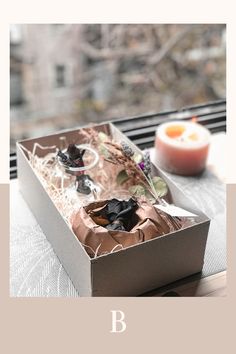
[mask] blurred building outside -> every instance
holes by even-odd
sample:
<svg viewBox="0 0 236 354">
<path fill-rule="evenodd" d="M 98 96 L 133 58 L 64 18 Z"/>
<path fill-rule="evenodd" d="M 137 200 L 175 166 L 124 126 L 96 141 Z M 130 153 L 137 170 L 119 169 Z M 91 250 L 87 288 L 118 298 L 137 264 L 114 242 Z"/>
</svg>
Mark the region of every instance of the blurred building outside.
<svg viewBox="0 0 236 354">
<path fill-rule="evenodd" d="M 48 134 L 62 129 L 74 127 L 91 122 L 98 122 L 128 116 L 139 115 L 150 112 L 157 112 L 224 98 L 226 93 L 225 73 L 226 59 L 226 25 L 218 24 L 181 25 L 170 24 L 166 25 L 90 24 L 18 24 L 10 26 L 10 103 L 11 125 L 11 151 L 15 150 L 15 140 Z"/>
</svg>

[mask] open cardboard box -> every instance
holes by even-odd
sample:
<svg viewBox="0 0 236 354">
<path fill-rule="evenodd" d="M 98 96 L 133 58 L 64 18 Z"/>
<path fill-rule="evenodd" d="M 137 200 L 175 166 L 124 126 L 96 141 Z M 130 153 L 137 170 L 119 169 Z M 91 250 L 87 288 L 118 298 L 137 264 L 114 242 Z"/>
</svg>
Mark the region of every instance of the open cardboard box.
<svg viewBox="0 0 236 354">
<path fill-rule="evenodd" d="M 205 249 L 210 222 L 209 218 L 197 208 L 171 180 L 163 172 L 153 165 L 153 175 L 158 175 L 165 180 L 169 188 L 169 201 L 197 215 L 194 225 L 121 250 L 94 258 L 90 258 L 82 245 L 61 215 L 30 164 L 26 153 L 21 146 L 31 151 L 36 142 L 44 146 L 59 145 L 59 139 L 62 135 L 67 137 L 67 141 L 72 141 L 78 136 L 80 129 L 76 129 L 38 138 L 21 141 L 17 143 L 18 178 L 21 192 L 36 218 L 38 222 L 79 293 L 80 296 L 136 296 L 201 271 L 203 266 Z M 112 135 L 117 141 L 128 140 L 115 126 L 110 123 L 96 125 L 96 129 Z M 38 149 L 37 154 L 42 156 L 50 151 Z M 129 141 L 130 146 L 136 151 L 140 151 L 133 143 Z"/>
</svg>

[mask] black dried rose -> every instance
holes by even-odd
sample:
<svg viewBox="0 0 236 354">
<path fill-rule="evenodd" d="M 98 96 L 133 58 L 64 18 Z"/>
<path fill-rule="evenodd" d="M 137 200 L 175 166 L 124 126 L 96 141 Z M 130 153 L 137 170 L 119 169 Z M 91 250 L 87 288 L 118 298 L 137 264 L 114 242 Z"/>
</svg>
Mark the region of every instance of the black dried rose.
<svg viewBox="0 0 236 354">
<path fill-rule="evenodd" d="M 119 230 L 128 231 L 131 227 L 131 225 L 134 220 L 134 215 L 136 210 L 138 206 L 136 201 L 132 198 L 131 197 L 128 201 L 122 200 L 118 200 L 114 198 L 110 200 L 109 200 L 105 207 L 98 211 L 95 215 L 96 217 L 99 216 L 108 221 L 107 225 L 105 227 L 110 230 Z"/>
<path fill-rule="evenodd" d="M 85 150 L 82 150 L 78 148 L 75 144 L 69 144 L 68 148 L 67 149 L 67 153 L 70 159 L 73 160 L 82 159 L 85 152 Z"/>
<path fill-rule="evenodd" d="M 60 158 L 63 163 L 67 163 L 69 159 L 67 155 L 65 154 L 60 150 L 59 150 L 57 154 Z"/>
<path fill-rule="evenodd" d="M 127 201 L 123 200 L 118 200 L 114 198 L 109 201 L 107 205 L 107 209 L 106 212 L 109 220 L 112 221 L 113 221 L 121 217 L 128 217 L 129 214 L 137 207 L 137 203 L 135 200 L 131 198 Z"/>
<path fill-rule="evenodd" d="M 126 142 L 122 141 L 121 144 L 122 149 L 124 153 L 127 157 L 132 157 L 134 155 L 134 151 L 132 149 Z"/>
<path fill-rule="evenodd" d="M 118 219 L 116 220 L 110 224 L 106 225 L 106 229 L 111 230 L 115 230 L 126 231 L 126 230 L 124 226 L 123 221 L 122 219 Z"/>
<path fill-rule="evenodd" d="M 77 192 L 88 195 L 89 194 L 91 193 L 91 189 L 93 184 L 93 181 L 90 176 L 85 174 L 81 174 L 81 175 L 76 177 L 76 188 Z"/>
<path fill-rule="evenodd" d="M 85 150 L 80 150 L 82 149 L 77 148 L 75 144 L 69 144 L 66 153 L 63 153 L 60 149 L 57 154 L 59 157 L 62 163 L 69 167 L 73 167 L 74 168 L 79 167 L 83 167 L 84 166 L 83 157 Z"/>
</svg>

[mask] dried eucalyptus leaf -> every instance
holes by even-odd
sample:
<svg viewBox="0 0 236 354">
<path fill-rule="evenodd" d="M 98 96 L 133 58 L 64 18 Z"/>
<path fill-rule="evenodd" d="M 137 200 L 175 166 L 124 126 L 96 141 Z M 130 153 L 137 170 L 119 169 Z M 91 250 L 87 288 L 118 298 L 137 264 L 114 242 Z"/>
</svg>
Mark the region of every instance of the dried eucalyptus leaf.
<svg viewBox="0 0 236 354">
<path fill-rule="evenodd" d="M 141 185 L 135 185 L 129 188 L 129 192 L 133 195 L 138 197 L 139 196 L 145 196 L 146 191 L 144 187 Z"/>
<path fill-rule="evenodd" d="M 161 178 L 157 176 L 156 176 L 152 178 L 152 182 L 156 192 L 159 197 L 161 197 L 165 196 L 168 192 L 168 187 L 164 180 Z"/>
<path fill-rule="evenodd" d="M 99 146 L 99 151 L 104 157 L 105 158 L 109 159 L 110 155 L 109 151 L 108 150 L 105 145 L 101 144 Z"/>
<path fill-rule="evenodd" d="M 108 136 L 103 132 L 99 132 L 98 135 L 99 140 L 102 142 L 104 142 L 108 140 Z"/>
<path fill-rule="evenodd" d="M 124 170 L 123 170 L 119 172 L 116 178 L 116 180 L 117 184 L 121 185 L 129 179 L 129 177 L 126 171 Z"/>
<path fill-rule="evenodd" d="M 153 204 L 156 203 L 156 198 L 154 198 L 154 196 L 147 190 L 146 189 L 145 194 L 146 198 L 150 201 L 149 202 Z"/>
</svg>

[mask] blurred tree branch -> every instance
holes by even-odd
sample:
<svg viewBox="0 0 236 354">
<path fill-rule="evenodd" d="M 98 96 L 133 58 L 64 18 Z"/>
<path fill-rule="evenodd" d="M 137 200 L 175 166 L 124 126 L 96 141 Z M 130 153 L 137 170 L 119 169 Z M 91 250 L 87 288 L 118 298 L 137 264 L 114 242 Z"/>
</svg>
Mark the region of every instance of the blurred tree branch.
<svg viewBox="0 0 236 354">
<path fill-rule="evenodd" d="M 185 27 L 171 37 L 170 38 L 157 53 L 156 53 L 148 60 L 148 64 L 153 65 L 154 65 L 158 64 L 161 60 L 165 58 L 165 57 L 177 44 L 182 38 L 190 32 L 191 32 L 192 26 L 190 25 L 186 25 Z"/>
<path fill-rule="evenodd" d="M 144 25 L 145 30 L 144 34 L 146 38 L 146 43 L 136 46 L 120 44 L 120 48 L 117 49 L 117 47 L 113 48 L 109 47 L 109 39 L 116 36 L 112 32 L 116 32 L 117 26 L 112 31 L 109 26 L 106 24 L 101 26 L 102 39 L 101 42 L 103 48 L 99 49 L 92 45 L 88 41 L 82 40 L 80 43 L 80 48 L 83 53 L 88 57 L 95 60 L 103 59 L 104 60 L 112 60 L 122 58 L 126 58 L 140 56 L 145 56 L 153 54 L 148 60 L 148 64 L 153 65 L 158 64 L 179 41 L 190 31 L 192 27 L 191 25 L 187 25 L 169 38 L 169 40 L 156 52 L 152 33 L 149 26 L 148 31 Z M 124 38 L 121 33 L 126 31 L 126 27 L 118 27 L 120 29 L 119 34 L 124 40 Z"/>
<path fill-rule="evenodd" d="M 122 58 L 132 57 L 137 56 L 144 55 L 148 55 L 154 50 L 151 48 L 147 45 L 143 45 L 139 47 L 135 48 L 128 48 L 112 49 L 108 48 L 98 49 L 86 42 L 80 42 L 80 47 L 83 53 L 90 58 L 96 60 L 101 59 L 106 60 L 110 59 L 111 60 Z"/>
</svg>

